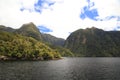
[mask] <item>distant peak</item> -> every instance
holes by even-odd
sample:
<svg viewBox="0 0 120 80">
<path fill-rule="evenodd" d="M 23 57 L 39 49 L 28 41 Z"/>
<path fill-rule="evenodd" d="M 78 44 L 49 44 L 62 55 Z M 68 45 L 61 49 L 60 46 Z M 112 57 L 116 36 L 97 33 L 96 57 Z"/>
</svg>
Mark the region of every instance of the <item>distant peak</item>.
<svg viewBox="0 0 120 80">
<path fill-rule="evenodd" d="M 24 25 L 31 25 L 35 26 L 36 25 L 32 22 L 27 23 L 23 24 Z"/>
<path fill-rule="evenodd" d="M 88 28 L 85 29 L 100 29 L 98 28 L 97 28 L 93 26 L 94 27 Z"/>
<path fill-rule="evenodd" d="M 36 25 L 32 22 L 24 24 L 23 24 L 21 28 L 30 29 L 37 29 Z"/>
<path fill-rule="evenodd" d="M 0 25 L 0 28 L 6 28 L 6 26 L 2 25 Z"/>
<path fill-rule="evenodd" d="M 104 31 L 101 29 L 97 28 L 93 26 L 94 27 L 83 29 L 86 30 L 94 30 L 97 31 L 95 30 L 99 31 L 97 30 Z"/>
<path fill-rule="evenodd" d="M 91 29 L 99 29 L 97 28 L 93 26 Z"/>
</svg>

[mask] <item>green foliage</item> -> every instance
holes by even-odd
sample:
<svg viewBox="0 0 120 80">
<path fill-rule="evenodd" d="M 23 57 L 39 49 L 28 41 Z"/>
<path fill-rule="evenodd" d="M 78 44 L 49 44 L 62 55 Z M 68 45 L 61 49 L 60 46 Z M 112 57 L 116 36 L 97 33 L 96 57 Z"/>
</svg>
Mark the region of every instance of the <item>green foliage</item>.
<svg viewBox="0 0 120 80">
<path fill-rule="evenodd" d="M 49 46 L 53 49 L 57 51 L 56 52 L 60 53 L 61 56 L 66 57 L 73 57 L 74 55 L 70 50 L 60 46 L 50 45 L 52 44 L 46 44 Z"/>
<path fill-rule="evenodd" d="M 41 42 L 42 38 L 41 34 L 38 28 L 31 22 L 32 23 L 24 24 L 23 24 L 21 28 L 16 30 L 15 29 L 15 33 L 21 34 L 21 35 L 34 38 L 34 39 L 39 40 L 40 40 Z"/>
<path fill-rule="evenodd" d="M 44 42 L 57 46 L 63 46 L 65 40 L 64 39 L 55 37 L 49 34 L 42 34 L 42 38 Z"/>
<path fill-rule="evenodd" d="M 65 47 L 69 49 L 74 53 L 75 53 L 76 56 L 80 56 L 95 57 L 109 57 L 113 56 L 115 57 L 120 56 L 120 31 L 104 31 L 100 29 L 94 28 L 94 27 L 92 28 L 88 28 L 84 30 L 82 29 L 76 31 L 71 34 L 68 38 L 65 43 Z"/>
<path fill-rule="evenodd" d="M 51 35 L 47 34 L 42 34 L 42 37 L 44 41 L 45 44 L 46 42 L 46 46 L 47 45 L 53 49 L 57 52 L 60 53 L 61 56 L 66 57 L 70 57 L 74 56 L 72 52 L 68 49 L 64 48 L 63 45 L 65 40 L 61 38 L 57 38 Z"/>
<path fill-rule="evenodd" d="M 46 45 L 41 42 L 36 40 L 31 37 L 25 37 L 18 34 L 15 34 L 4 32 L 1 31 L 0 34 L 0 55 L 10 57 L 8 58 L 15 59 L 21 59 L 25 60 L 23 59 L 38 60 L 38 59 L 43 60 L 50 59 L 59 58 L 61 57 L 59 53 L 56 52 L 52 49 Z"/>
</svg>

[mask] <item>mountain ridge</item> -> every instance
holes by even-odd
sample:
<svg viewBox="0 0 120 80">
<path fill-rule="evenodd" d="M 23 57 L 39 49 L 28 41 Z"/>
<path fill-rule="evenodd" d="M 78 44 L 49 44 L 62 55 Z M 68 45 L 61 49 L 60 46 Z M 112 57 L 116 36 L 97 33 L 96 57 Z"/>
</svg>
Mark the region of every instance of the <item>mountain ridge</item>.
<svg viewBox="0 0 120 80">
<path fill-rule="evenodd" d="M 32 37 L 38 40 L 42 40 L 42 38 L 41 34 L 39 30 L 36 26 L 37 25 L 35 25 L 31 22 L 29 23 L 23 24 L 20 28 L 15 31 L 15 33 L 21 34 L 21 35 L 25 36 Z"/>
<path fill-rule="evenodd" d="M 45 42 L 58 46 L 63 46 L 64 44 L 64 42 L 65 40 L 61 38 L 58 38 L 49 34 L 42 33 L 42 37 Z"/>
<path fill-rule="evenodd" d="M 66 40 L 65 42 L 65 46 L 64 44 L 65 48 L 71 49 L 69 50 L 76 54 L 76 56 L 94 57 L 106 57 L 113 56 L 115 57 L 120 56 L 119 52 L 120 53 L 119 47 L 120 49 L 120 31 L 104 31 L 104 30 L 93 27 L 91 28 L 81 29 L 77 30 L 72 33 L 71 34 Z"/>
<path fill-rule="evenodd" d="M 7 27 L 3 25 L 0 25 L 0 31 L 5 31 L 15 33 L 20 34 L 24 36 L 32 37 L 38 40 L 52 44 L 56 46 L 63 46 L 65 40 L 61 38 L 56 37 L 49 34 L 41 33 L 39 29 L 40 28 L 36 28 L 38 27 L 33 23 L 32 22 L 24 24 L 18 29 L 14 29 L 10 27 Z"/>
</svg>

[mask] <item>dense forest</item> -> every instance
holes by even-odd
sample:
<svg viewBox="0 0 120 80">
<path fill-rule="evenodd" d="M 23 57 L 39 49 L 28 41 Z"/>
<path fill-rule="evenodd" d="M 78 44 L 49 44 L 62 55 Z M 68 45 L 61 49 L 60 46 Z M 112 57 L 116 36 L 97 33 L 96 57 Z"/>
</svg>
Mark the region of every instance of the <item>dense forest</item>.
<svg viewBox="0 0 120 80">
<path fill-rule="evenodd" d="M 19 59 L 26 60 L 24 59 L 33 60 L 43 60 L 50 59 L 61 58 L 61 56 L 58 52 L 53 50 L 49 47 L 41 42 L 36 40 L 31 37 L 25 37 L 18 34 L 14 34 L 5 32 L 0 32 L 0 54 L 1 56 L 5 56 L 7 60 L 7 58 L 15 59 Z"/>
</svg>

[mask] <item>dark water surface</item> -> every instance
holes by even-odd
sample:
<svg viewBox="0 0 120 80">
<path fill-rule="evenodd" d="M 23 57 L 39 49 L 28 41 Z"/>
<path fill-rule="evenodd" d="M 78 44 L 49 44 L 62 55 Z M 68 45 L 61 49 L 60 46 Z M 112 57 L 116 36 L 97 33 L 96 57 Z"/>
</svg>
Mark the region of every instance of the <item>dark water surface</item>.
<svg viewBox="0 0 120 80">
<path fill-rule="evenodd" d="M 60 60 L 42 61 L 0 61 L 0 80 L 120 80 L 120 58 L 65 58 Z"/>
</svg>

